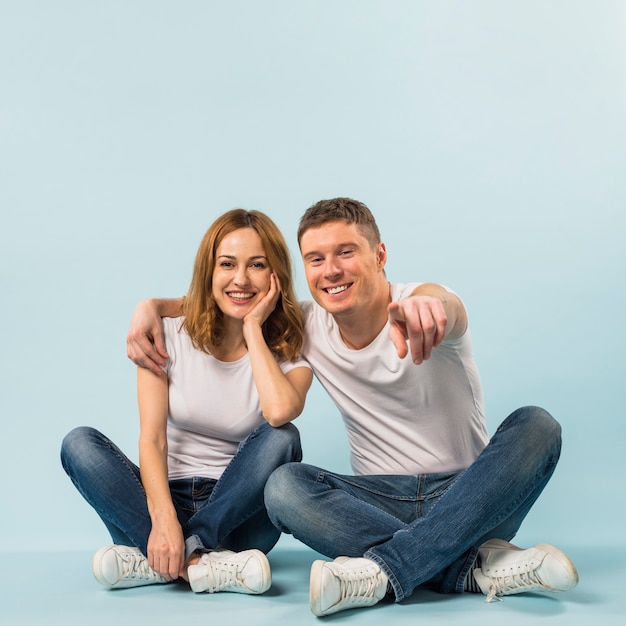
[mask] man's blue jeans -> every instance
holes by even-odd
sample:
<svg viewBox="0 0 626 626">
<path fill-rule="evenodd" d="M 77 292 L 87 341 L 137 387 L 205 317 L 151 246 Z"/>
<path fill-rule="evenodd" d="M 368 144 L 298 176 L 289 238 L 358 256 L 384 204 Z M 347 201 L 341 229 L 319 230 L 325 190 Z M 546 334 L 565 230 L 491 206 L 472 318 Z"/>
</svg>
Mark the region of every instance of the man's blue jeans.
<svg viewBox="0 0 626 626">
<path fill-rule="evenodd" d="M 276 429 L 265 422 L 242 441 L 236 454 L 218 481 L 200 477 L 170 481 L 170 490 L 185 539 L 185 557 L 197 550 L 228 549 L 235 551 L 256 548 L 268 553 L 281 535 L 268 518 L 263 499 L 263 490 L 268 477 L 281 464 L 301 461 L 302 455 L 298 430 L 291 423 Z M 148 538 L 152 527 L 139 470 L 108 438 L 93 428 L 80 427 L 71 431 L 62 441 L 61 460 L 65 470 L 78 490 L 99 515 L 109 531 L 114 544 L 138 547 L 146 556 Z"/>
<path fill-rule="evenodd" d="M 289 464 L 277 469 L 266 483 L 265 500 L 270 518 L 281 531 L 291 534 L 315 550 L 331 558 L 339 556 L 366 557 L 378 563 L 388 577 L 397 602 L 407 598 L 417 586 L 426 584 L 442 592 L 463 592 L 466 577 L 475 562 L 479 546 L 490 538 L 511 539 L 552 475 L 560 454 L 562 428 L 547 412 L 537 407 L 525 407 L 516 411 L 503 422 L 486 447 L 470 467 L 460 472 L 412 476 L 398 475 L 372 475 L 359 476 L 337 475 L 306 464 Z"/>
</svg>

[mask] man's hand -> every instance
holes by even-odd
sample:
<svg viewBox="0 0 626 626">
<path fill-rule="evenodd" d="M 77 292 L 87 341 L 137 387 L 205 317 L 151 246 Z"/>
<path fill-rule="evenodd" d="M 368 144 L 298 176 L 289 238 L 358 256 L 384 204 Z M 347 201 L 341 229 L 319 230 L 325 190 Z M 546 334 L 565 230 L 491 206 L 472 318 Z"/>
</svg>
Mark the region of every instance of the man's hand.
<svg viewBox="0 0 626 626">
<path fill-rule="evenodd" d="M 166 365 L 168 355 L 165 346 L 162 320 L 155 300 L 148 299 L 140 302 L 134 310 L 126 342 L 127 346 L 127 356 L 136 364 L 149 370 L 158 375 L 163 373 L 162 367 Z"/>
<path fill-rule="evenodd" d="M 400 358 L 406 357 L 410 349 L 412 361 L 417 365 L 430 358 L 433 349 L 439 346 L 445 337 L 448 320 L 445 308 L 440 299 L 429 296 L 414 295 L 391 303 L 388 308 L 390 324 L 390 338 L 396 348 Z"/>
</svg>

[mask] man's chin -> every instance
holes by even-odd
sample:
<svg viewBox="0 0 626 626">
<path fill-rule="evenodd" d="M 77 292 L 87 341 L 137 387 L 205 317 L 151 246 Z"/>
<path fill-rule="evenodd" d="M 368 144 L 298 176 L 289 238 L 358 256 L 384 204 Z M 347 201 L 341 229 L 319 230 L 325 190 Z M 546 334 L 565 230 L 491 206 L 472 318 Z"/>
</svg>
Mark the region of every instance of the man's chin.
<svg viewBox="0 0 626 626">
<path fill-rule="evenodd" d="M 332 315 L 336 317 L 340 317 L 349 314 L 352 310 L 352 308 L 347 301 L 335 301 L 329 298 L 321 298 L 317 300 L 317 301 L 320 306 Z"/>
</svg>

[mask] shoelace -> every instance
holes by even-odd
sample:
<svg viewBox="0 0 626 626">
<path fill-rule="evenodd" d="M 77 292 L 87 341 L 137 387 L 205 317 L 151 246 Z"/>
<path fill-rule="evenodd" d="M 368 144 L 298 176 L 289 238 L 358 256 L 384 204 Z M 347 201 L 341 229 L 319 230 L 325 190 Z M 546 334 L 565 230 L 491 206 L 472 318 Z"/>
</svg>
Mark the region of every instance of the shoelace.
<svg viewBox="0 0 626 626">
<path fill-rule="evenodd" d="M 146 558 L 143 554 L 127 553 L 121 556 L 124 567 L 123 579 L 161 580 L 161 576 L 150 567 Z"/>
<path fill-rule="evenodd" d="M 212 592 L 220 591 L 228 587 L 243 586 L 243 581 L 238 577 L 239 571 L 238 565 L 234 563 L 215 561 L 210 560 L 206 563 L 210 568 L 212 575 L 208 577 L 210 584 L 209 590 Z"/>
<path fill-rule="evenodd" d="M 527 564 L 527 570 L 513 574 L 495 575 L 490 576 L 492 580 L 490 586 L 489 592 L 485 602 L 490 602 L 496 599 L 501 601 L 500 595 L 506 595 L 517 591 L 521 592 L 544 587 L 536 572 L 536 568 L 532 568 Z"/>
<path fill-rule="evenodd" d="M 375 594 L 376 588 L 380 582 L 378 574 L 369 574 L 363 571 L 357 572 L 342 572 L 338 575 L 341 581 L 341 592 L 340 603 L 353 604 L 369 604 L 376 601 Z"/>
</svg>

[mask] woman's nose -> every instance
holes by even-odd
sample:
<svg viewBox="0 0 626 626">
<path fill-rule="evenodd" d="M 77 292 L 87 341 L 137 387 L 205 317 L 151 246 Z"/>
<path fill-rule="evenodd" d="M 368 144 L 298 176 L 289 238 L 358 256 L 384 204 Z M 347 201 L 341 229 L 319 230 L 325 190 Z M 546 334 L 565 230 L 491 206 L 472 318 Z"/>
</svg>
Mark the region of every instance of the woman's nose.
<svg viewBox="0 0 626 626">
<path fill-rule="evenodd" d="M 238 269 L 235 276 L 235 280 L 236 284 L 240 285 L 244 285 L 248 284 L 249 280 L 248 272 L 246 266 Z"/>
</svg>

